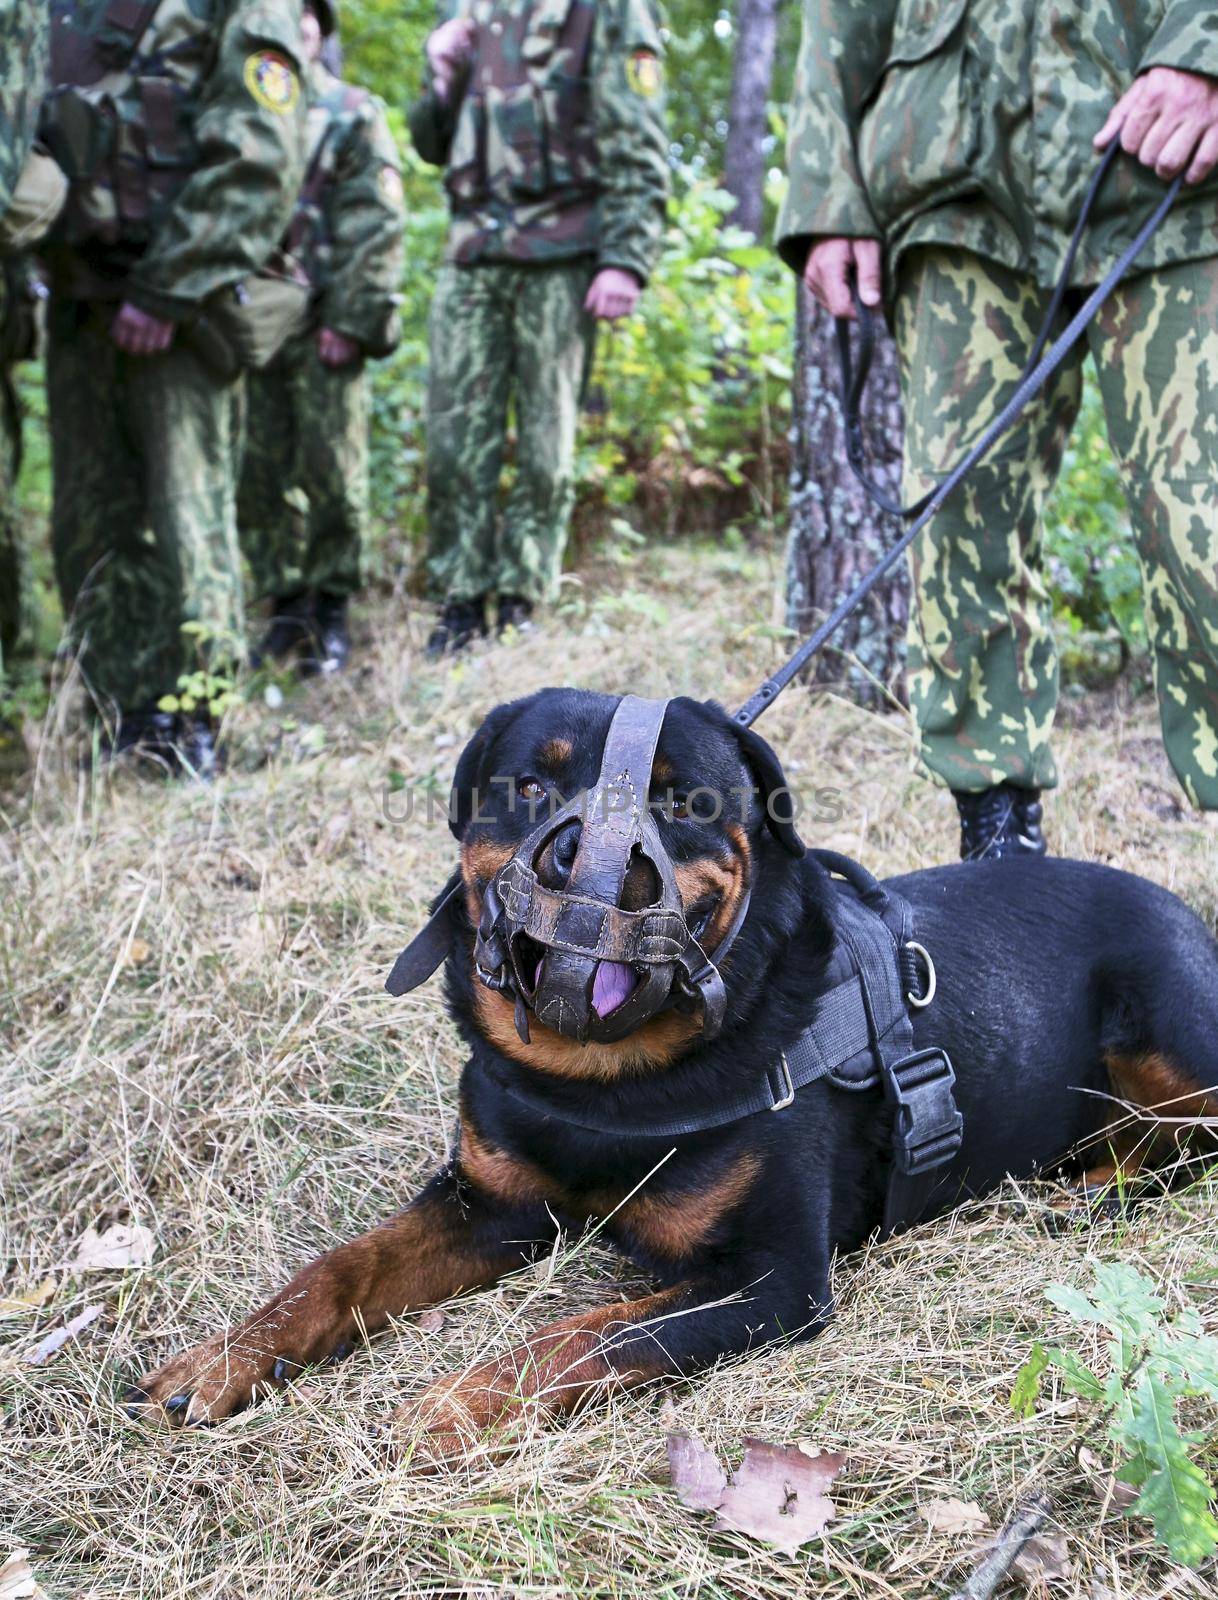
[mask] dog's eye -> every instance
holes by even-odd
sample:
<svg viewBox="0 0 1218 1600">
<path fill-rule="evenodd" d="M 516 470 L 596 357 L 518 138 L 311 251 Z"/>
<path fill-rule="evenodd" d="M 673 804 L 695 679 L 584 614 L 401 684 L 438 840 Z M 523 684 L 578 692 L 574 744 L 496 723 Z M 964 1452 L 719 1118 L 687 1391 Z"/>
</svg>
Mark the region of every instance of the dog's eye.
<svg viewBox="0 0 1218 1600">
<path fill-rule="evenodd" d="M 689 820 L 692 815 L 688 797 L 683 794 L 668 794 L 663 801 L 660 808 L 669 821 L 680 821 Z"/>
<path fill-rule="evenodd" d="M 518 794 L 527 801 L 537 801 L 543 799 L 546 794 L 545 786 L 538 780 L 532 777 L 525 777 L 518 782 Z"/>
</svg>

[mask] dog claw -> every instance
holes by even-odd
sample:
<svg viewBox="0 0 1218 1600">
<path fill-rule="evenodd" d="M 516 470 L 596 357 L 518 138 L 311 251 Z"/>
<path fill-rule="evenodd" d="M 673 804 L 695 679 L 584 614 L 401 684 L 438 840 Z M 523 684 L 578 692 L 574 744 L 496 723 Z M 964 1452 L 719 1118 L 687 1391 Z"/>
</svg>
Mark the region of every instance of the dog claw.
<svg viewBox="0 0 1218 1600">
<path fill-rule="evenodd" d="M 190 1393 L 180 1393 L 169 1398 L 164 1404 L 164 1409 L 172 1415 L 188 1406 L 191 1398 Z"/>
<path fill-rule="evenodd" d="M 335 1364 L 341 1361 L 351 1352 L 352 1346 L 349 1342 L 343 1342 L 334 1348 L 327 1360 L 327 1364 Z"/>
<path fill-rule="evenodd" d="M 281 1357 L 275 1360 L 272 1371 L 272 1377 L 277 1382 L 282 1381 L 285 1377 L 287 1369 L 287 1362 Z"/>
</svg>

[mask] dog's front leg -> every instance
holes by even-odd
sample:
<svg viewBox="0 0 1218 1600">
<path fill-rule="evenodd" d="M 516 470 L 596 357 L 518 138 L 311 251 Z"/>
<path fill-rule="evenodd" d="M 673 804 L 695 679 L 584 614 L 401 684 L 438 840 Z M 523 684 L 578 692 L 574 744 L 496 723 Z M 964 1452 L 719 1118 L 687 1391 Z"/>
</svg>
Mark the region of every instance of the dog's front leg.
<svg viewBox="0 0 1218 1600">
<path fill-rule="evenodd" d="M 420 1398 L 401 1408 L 394 1419 L 406 1435 L 423 1430 L 422 1457 L 449 1460 L 483 1444 L 495 1451 L 514 1445 L 532 1420 L 550 1420 L 573 1413 L 599 1396 L 666 1377 L 687 1376 L 727 1355 L 741 1354 L 783 1337 L 809 1337 L 823 1326 L 831 1311 L 827 1277 L 820 1298 L 755 1281 L 746 1290 L 710 1277 L 696 1278 L 642 1298 L 577 1315 L 544 1328 L 499 1357 L 434 1382 Z"/>
<path fill-rule="evenodd" d="M 450 1169 L 443 1170 L 407 1208 L 377 1228 L 318 1257 L 243 1323 L 209 1338 L 145 1376 L 126 1398 L 134 1406 L 158 1406 L 176 1421 L 191 1423 L 219 1420 L 296 1375 L 303 1367 L 341 1354 L 359 1335 L 381 1329 L 392 1316 L 415 1310 L 493 1280 L 527 1262 L 554 1235 L 554 1224 L 543 1207 L 493 1205 Z"/>
</svg>

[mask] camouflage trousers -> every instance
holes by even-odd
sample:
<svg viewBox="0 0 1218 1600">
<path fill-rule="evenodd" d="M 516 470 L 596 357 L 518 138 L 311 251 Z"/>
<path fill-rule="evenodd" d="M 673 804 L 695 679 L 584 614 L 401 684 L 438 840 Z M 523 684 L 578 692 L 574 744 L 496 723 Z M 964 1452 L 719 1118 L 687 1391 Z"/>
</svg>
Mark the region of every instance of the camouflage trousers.
<svg viewBox="0 0 1218 1600">
<path fill-rule="evenodd" d="M 164 355 L 132 358 L 117 350 L 108 333 L 115 307 L 60 300 L 50 308 L 46 370 L 53 475 L 52 546 L 61 598 L 90 692 L 121 710 L 134 710 L 175 689 L 180 674 L 203 664 L 226 668 L 243 658 L 242 590 L 231 459 L 231 385 L 218 381 L 191 351 L 176 341 Z"/>
<path fill-rule="evenodd" d="M 1041 518 L 1080 404 L 1084 351 L 1080 346 L 1000 445 L 939 513 L 913 549 L 914 601 L 909 654 L 910 690 L 927 768 L 956 791 L 975 792 L 1004 779 L 1023 787 L 1050 787 L 1057 781 L 1050 740 L 1058 693 L 1058 669 L 1041 561 Z M 1139 554 L 1164 742 L 1173 767 L 1193 805 L 1218 810 L 1218 258 L 1166 267 L 1133 278 L 1116 290 L 1089 331 L 1087 346 L 1097 370 L 1111 448 L 1118 464 Z M 935 247 L 911 252 L 898 289 L 897 334 L 906 411 L 906 498 L 922 495 L 954 463 L 1010 397 L 1040 325 L 1049 296 L 1030 279 L 967 252 Z"/>
<path fill-rule="evenodd" d="M 249 374 L 246 380 L 237 506 L 240 541 L 259 597 L 282 598 L 307 590 L 347 596 L 359 590 L 361 550 L 368 516 L 368 411 L 366 378 L 362 366 L 334 369 L 321 363 L 313 335 L 287 350 L 268 371 Z"/>
<path fill-rule="evenodd" d="M 578 410 L 594 344 L 595 323 L 582 306 L 593 273 L 587 262 L 579 261 L 547 266 L 494 263 L 442 267 L 431 310 L 428 415 L 428 580 L 435 597 L 470 601 L 493 591 L 542 601 L 552 594 L 559 576 L 574 494 L 574 456 Z M 509 404 L 514 402 L 517 437 L 515 478 L 500 512 L 500 480 L 504 460 Z"/>
</svg>

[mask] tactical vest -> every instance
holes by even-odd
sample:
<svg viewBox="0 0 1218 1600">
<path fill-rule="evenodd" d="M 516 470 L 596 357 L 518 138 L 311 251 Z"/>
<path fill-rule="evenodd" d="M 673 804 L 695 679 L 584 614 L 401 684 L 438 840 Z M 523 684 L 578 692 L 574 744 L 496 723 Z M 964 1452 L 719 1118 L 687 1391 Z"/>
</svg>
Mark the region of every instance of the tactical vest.
<svg viewBox="0 0 1218 1600">
<path fill-rule="evenodd" d="M 475 44 L 453 138 L 445 181 L 455 213 L 496 200 L 510 207 L 565 193 L 575 198 L 597 190 L 597 161 L 589 62 L 596 17 L 596 0 L 518 0 L 468 0 L 457 14 L 470 16 L 476 25 Z"/>
<path fill-rule="evenodd" d="M 213 68 L 221 20 L 222 0 L 51 0 L 51 89 L 43 111 L 42 138 L 71 183 L 70 199 L 54 236 L 62 244 L 141 242 L 148 237 L 150 221 L 171 204 L 199 160 L 193 125 L 200 87 Z"/>
</svg>

